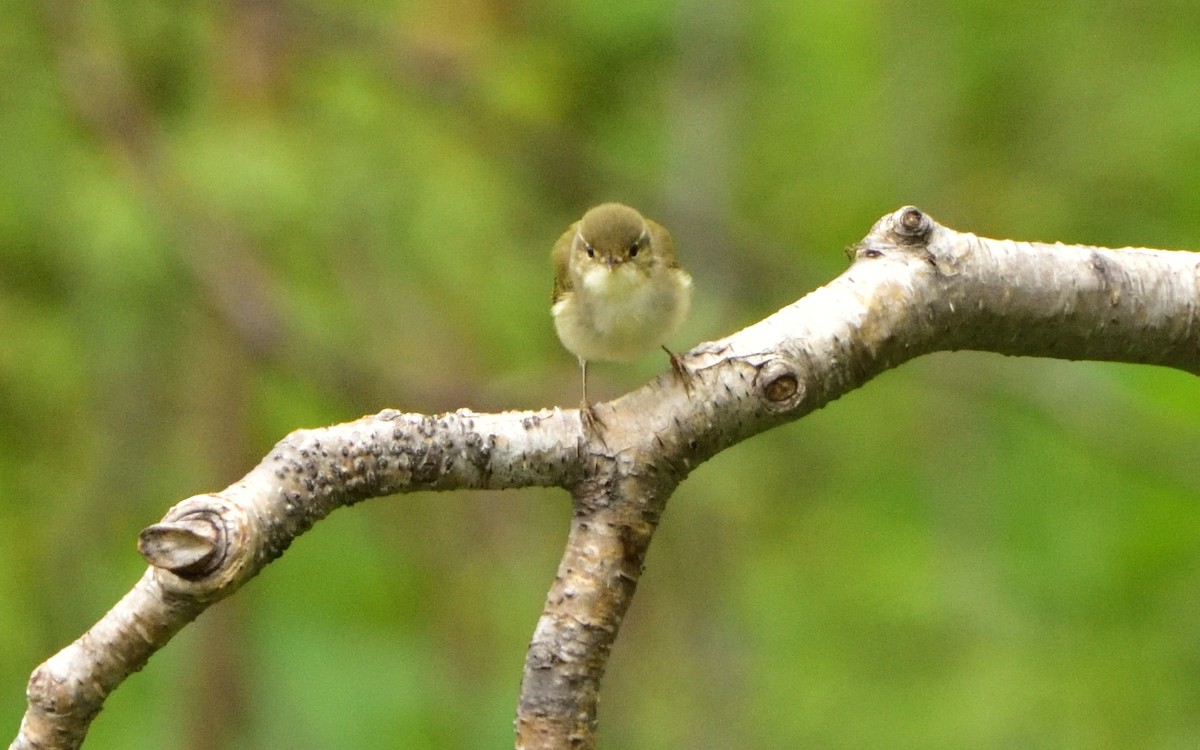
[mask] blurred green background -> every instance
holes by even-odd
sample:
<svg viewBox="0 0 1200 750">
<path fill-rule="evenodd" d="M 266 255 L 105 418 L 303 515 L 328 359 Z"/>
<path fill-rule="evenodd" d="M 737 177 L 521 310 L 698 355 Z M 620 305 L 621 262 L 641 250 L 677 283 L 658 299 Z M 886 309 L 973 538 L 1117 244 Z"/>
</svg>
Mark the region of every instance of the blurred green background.
<svg viewBox="0 0 1200 750">
<path fill-rule="evenodd" d="M 568 223 L 600 200 L 623 199 L 670 226 L 697 284 L 694 312 L 676 348 L 735 332 L 843 271 L 843 250 L 884 213 L 912 202 L 948 226 L 997 237 L 1200 250 L 1200 5 L 1193 2 L 598 2 L 183 2 L 4 2 L 0 13 L 0 735 L 15 736 L 29 671 L 92 624 L 142 573 L 135 535 L 179 499 L 234 482 L 290 430 L 340 422 L 387 407 L 416 411 L 525 409 L 578 403 L 577 364 L 556 342 L 549 316 L 549 247 Z M 672 499 L 606 679 L 600 712 L 603 748 L 1192 748 L 1200 746 L 1200 392 L 1192 376 L 1154 368 L 1025 360 L 960 352 L 926 357 L 888 373 L 808 418 L 735 447 L 698 469 Z M 206 613 L 112 696 L 89 736 L 88 748 L 476 748 L 508 746 L 523 656 L 555 567 L 570 513 L 563 491 L 401 495 L 334 513 L 240 593 Z M 608 399 L 664 370 L 665 359 L 593 368 L 594 395 Z"/>
</svg>

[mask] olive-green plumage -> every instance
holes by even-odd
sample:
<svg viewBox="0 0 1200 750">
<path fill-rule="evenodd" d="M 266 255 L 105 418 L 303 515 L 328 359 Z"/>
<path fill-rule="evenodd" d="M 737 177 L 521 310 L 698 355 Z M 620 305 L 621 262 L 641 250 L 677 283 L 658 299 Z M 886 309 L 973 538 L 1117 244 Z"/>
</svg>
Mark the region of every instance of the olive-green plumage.
<svg viewBox="0 0 1200 750">
<path fill-rule="evenodd" d="M 584 401 L 586 406 L 586 364 L 588 360 L 630 361 L 665 343 L 686 317 L 690 303 L 692 279 L 676 262 L 673 241 L 665 228 L 621 203 L 605 203 L 591 209 L 561 236 L 551 252 L 555 271 L 552 311 L 557 332 L 564 346 L 579 358 L 583 374 Z"/>
</svg>

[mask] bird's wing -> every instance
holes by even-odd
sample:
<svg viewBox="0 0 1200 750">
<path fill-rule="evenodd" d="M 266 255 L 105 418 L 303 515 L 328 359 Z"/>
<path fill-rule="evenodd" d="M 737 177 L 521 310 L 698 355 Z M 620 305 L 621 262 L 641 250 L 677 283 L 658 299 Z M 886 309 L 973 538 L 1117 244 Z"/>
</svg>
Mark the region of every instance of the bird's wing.
<svg viewBox="0 0 1200 750">
<path fill-rule="evenodd" d="M 659 256 L 665 260 L 669 268 L 678 268 L 679 265 L 676 258 L 675 247 L 673 239 L 668 231 L 660 224 L 650 219 L 646 219 L 646 223 L 652 237 L 652 240 L 659 251 Z"/>
<path fill-rule="evenodd" d="M 572 284 L 568 270 L 569 261 L 574 237 L 578 230 L 579 222 L 574 222 L 556 242 L 551 253 L 555 272 L 552 302 L 557 302 L 563 295 L 572 291 Z"/>
</svg>

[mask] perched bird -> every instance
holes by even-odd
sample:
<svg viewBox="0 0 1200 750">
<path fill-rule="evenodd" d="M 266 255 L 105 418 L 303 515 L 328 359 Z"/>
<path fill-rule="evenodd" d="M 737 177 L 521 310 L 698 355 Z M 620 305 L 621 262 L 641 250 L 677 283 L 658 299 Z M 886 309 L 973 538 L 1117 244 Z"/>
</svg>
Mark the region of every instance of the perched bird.
<svg viewBox="0 0 1200 750">
<path fill-rule="evenodd" d="M 689 309 L 692 285 L 691 276 L 677 264 L 673 242 L 667 230 L 627 205 L 606 202 L 589 210 L 560 237 L 551 251 L 555 274 L 551 311 L 559 339 L 567 349 L 578 357 L 582 371 L 584 419 L 598 421 L 587 398 L 587 364 L 589 360 L 630 361 L 659 346 L 668 352 L 677 375 L 687 377 L 681 361 L 663 345 L 684 320 Z"/>
</svg>

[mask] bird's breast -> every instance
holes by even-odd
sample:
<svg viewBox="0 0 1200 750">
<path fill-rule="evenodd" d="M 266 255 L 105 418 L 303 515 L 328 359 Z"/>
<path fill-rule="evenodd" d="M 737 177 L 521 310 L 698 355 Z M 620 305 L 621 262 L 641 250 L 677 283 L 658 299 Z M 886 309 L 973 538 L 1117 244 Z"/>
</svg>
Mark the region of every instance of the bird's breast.
<svg viewBox="0 0 1200 750">
<path fill-rule="evenodd" d="M 630 360 L 661 344 L 678 326 L 686 313 L 689 301 L 690 279 L 676 269 L 661 267 L 650 270 L 623 263 L 610 269 L 595 266 L 577 277 L 572 295 L 555 306 L 554 313 L 559 336 L 568 349 L 585 359 Z"/>
</svg>

